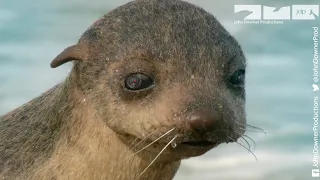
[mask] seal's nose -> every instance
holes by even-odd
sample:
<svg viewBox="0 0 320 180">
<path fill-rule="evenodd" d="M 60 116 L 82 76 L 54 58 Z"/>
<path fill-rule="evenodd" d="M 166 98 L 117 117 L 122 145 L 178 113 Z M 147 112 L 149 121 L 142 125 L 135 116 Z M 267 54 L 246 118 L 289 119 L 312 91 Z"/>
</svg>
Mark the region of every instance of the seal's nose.
<svg viewBox="0 0 320 180">
<path fill-rule="evenodd" d="M 212 128 L 216 126 L 222 122 L 222 114 L 217 111 L 213 109 L 207 109 L 203 110 L 196 110 L 192 112 L 191 113 L 187 118 L 187 127 L 191 130 L 207 130 Z"/>
</svg>

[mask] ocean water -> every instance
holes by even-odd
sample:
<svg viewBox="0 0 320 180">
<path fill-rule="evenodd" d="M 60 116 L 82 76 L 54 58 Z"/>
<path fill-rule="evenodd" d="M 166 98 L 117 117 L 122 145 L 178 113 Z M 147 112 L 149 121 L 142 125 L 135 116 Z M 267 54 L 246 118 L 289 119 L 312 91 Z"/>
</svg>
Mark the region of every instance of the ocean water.
<svg viewBox="0 0 320 180">
<path fill-rule="evenodd" d="M 320 19 L 305 21 L 287 21 L 283 24 L 277 25 L 237 25 L 232 23 L 236 17 L 233 12 L 234 4 L 259 4 L 277 7 L 295 4 L 320 4 L 315 0 L 295 0 L 291 1 L 281 0 L 232 0 L 228 1 L 208 0 L 187 0 L 204 8 L 216 16 L 232 35 L 234 35 L 242 46 L 248 60 L 247 79 L 247 111 L 248 123 L 266 130 L 267 134 L 248 131 L 248 135 L 256 142 L 255 150 L 251 148 L 258 160 L 244 148 L 237 144 L 221 145 L 217 148 L 200 157 L 184 160 L 174 180 L 307 180 L 311 179 L 313 140 L 313 108 L 312 75 L 313 43 L 312 39 L 313 33 L 312 27 L 320 25 Z M 53 58 L 65 48 L 77 42 L 82 33 L 97 19 L 110 10 L 128 1 L 124 0 L 110 1 L 95 0 L 91 2 L 83 0 L 56 1 L 28 0 L 0 0 L 0 114 L 3 114 L 25 103 L 64 79 L 70 71 L 71 65 L 65 65 L 56 69 L 50 69 L 49 64 Z"/>
</svg>

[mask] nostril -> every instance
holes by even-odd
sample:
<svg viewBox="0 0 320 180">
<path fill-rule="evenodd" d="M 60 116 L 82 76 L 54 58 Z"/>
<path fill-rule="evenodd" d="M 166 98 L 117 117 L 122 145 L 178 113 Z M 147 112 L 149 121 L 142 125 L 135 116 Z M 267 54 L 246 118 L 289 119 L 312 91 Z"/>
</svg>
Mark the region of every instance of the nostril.
<svg viewBox="0 0 320 180">
<path fill-rule="evenodd" d="M 190 113 L 187 119 L 187 126 L 192 130 L 204 130 L 209 129 L 214 127 L 222 121 L 222 114 L 217 111 L 213 109 L 206 109 L 204 110 L 196 110 Z"/>
</svg>

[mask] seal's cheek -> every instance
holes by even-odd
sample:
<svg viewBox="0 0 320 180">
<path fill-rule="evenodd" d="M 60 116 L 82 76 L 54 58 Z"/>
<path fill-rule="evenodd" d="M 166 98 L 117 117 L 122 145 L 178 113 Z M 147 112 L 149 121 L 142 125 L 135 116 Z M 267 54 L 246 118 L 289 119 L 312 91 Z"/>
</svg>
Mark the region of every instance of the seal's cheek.
<svg viewBox="0 0 320 180">
<path fill-rule="evenodd" d="M 116 126 L 115 129 L 122 129 L 123 133 L 130 134 L 138 138 L 144 138 L 147 136 L 151 139 L 155 139 L 174 128 L 179 129 L 183 122 L 179 119 L 179 114 L 182 109 L 184 109 L 186 103 L 192 100 L 188 93 L 182 84 L 175 84 L 171 86 L 164 88 L 159 87 L 155 89 L 152 93 L 145 97 L 134 100 L 128 101 L 123 101 L 120 103 L 117 101 L 113 101 L 118 104 L 108 108 L 108 110 L 112 116 L 108 121 L 112 121 L 112 126 Z"/>
</svg>

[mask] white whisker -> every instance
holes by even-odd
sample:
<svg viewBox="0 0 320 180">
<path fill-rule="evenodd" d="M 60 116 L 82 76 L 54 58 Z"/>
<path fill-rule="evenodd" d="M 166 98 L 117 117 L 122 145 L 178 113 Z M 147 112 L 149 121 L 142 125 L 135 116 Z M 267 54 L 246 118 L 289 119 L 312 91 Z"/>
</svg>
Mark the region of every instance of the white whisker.
<svg viewBox="0 0 320 180">
<path fill-rule="evenodd" d="M 139 176 L 138 178 L 141 177 L 142 174 L 152 165 L 161 154 L 177 137 L 177 134 L 171 141 L 167 143 L 167 144 L 158 154 L 153 160 L 144 170 Z"/>
</svg>

